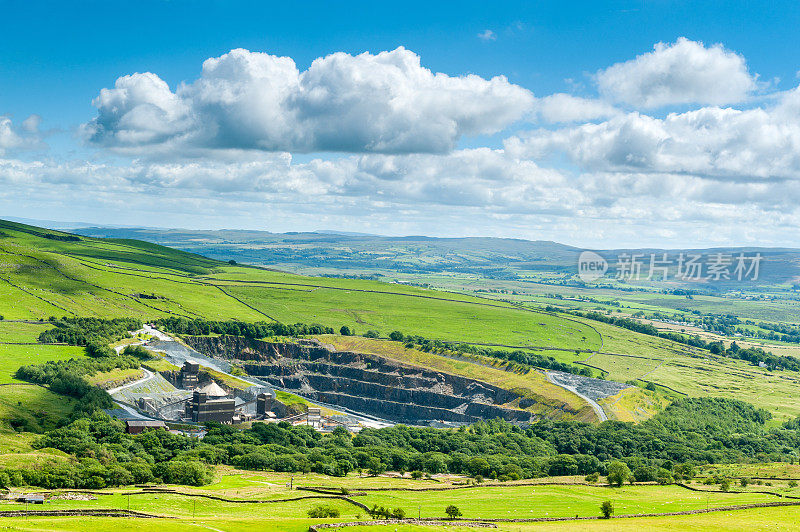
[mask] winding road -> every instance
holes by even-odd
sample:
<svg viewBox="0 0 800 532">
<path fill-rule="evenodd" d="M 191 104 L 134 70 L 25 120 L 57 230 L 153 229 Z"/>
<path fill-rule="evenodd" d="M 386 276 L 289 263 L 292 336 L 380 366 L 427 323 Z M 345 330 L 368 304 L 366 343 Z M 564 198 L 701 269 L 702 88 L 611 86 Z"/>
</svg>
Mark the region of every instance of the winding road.
<svg viewBox="0 0 800 532">
<path fill-rule="evenodd" d="M 565 389 L 575 394 L 586 401 L 594 409 L 598 416 L 601 423 L 602 422 L 607 421 L 608 417 L 601 406 L 594 400 L 578 392 L 575 387 L 558 382 L 549 372 L 544 372 L 549 382 Z"/>
<path fill-rule="evenodd" d="M 144 368 L 141 368 L 145 375 L 143 378 L 137 380 L 123 385 L 118 387 L 106 390 L 109 395 L 112 395 L 120 391 L 130 387 L 145 383 L 154 377 L 156 375 L 152 372 Z"/>
</svg>

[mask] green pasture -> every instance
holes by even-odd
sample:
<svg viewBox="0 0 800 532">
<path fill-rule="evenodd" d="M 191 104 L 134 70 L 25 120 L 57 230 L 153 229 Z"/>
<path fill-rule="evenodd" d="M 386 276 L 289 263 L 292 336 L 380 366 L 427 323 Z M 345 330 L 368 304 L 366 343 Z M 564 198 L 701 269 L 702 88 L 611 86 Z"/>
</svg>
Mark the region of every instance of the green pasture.
<svg viewBox="0 0 800 532">
<path fill-rule="evenodd" d="M 431 291 L 411 286 L 373 281 L 309 277 L 249 267 L 232 266 L 179 251 L 141 242 L 92 239 L 66 242 L 43 238 L 34 233 L 47 231 L 0 221 L 0 228 L 8 235 L 0 240 L 0 313 L 12 319 L 38 319 L 43 317 L 69 315 L 110 317 L 135 316 L 146 318 L 168 315 L 214 319 L 276 320 L 288 323 L 318 323 L 337 328 L 346 325 L 361 333 L 374 329 L 385 335 L 394 330 L 440 339 L 469 342 L 593 349 L 600 347 L 600 337 L 589 326 L 561 317 L 518 309 L 505 302 L 489 301 L 461 294 Z"/>
<path fill-rule="evenodd" d="M 205 529 L 229 531 L 262 530 L 305 531 L 310 524 L 337 521 L 350 521 L 369 518 L 363 510 L 345 501 L 325 497 L 288 501 L 284 500 L 314 494 L 299 490 L 290 490 L 281 482 L 287 478 L 280 474 L 237 472 L 223 477 L 216 483 L 204 488 L 177 488 L 187 493 L 208 494 L 232 499 L 269 502 L 232 502 L 168 493 L 143 493 L 137 489 L 107 490 L 93 500 L 78 501 L 53 498 L 37 509 L 55 510 L 72 509 L 128 509 L 162 516 L 166 519 L 156 521 L 127 518 L 91 518 L 92 528 L 98 530 L 184 530 Z M 397 488 L 409 483 L 420 484 L 424 482 L 396 479 L 350 477 L 333 481 L 350 486 L 352 498 L 369 506 L 376 504 L 405 510 L 408 516 L 445 517 L 444 508 L 451 503 L 460 508 L 465 517 L 486 519 L 597 516 L 601 501 L 612 500 L 617 515 L 704 509 L 781 500 L 776 496 L 754 493 L 693 492 L 676 486 L 637 485 L 619 488 L 579 485 L 490 485 L 444 491 L 371 491 L 357 492 L 357 488 Z M 770 518 L 775 525 L 789 524 L 800 514 L 795 507 L 777 509 L 780 513 L 770 508 L 690 516 L 705 523 L 732 523 L 731 515 L 739 515 L 753 523 L 761 523 Z M 645 527 L 677 517 L 657 517 L 593 522 L 531 523 L 499 523 L 500 530 L 574 529 L 578 526 L 612 525 Z M 30 516 L 17 518 L 0 517 L 0 526 L 20 527 L 29 530 L 80 530 L 81 518 L 59 518 Z M 341 515 L 338 519 L 310 519 L 306 515 L 307 510 L 322 504 L 338 509 Z M 357 530 L 446 530 L 450 529 L 397 524 L 393 528 L 365 527 Z M 0 511 L 25 510 L 22 503 L 0 501 Z M 309 475 L 294 479 L 297 486 L 311 480 L 314 485 L 325 481 Z M 694 521 L 671 521 L 676 525 Z M 453 530 L 463 529 L 454 524 Z"/>
</svg>

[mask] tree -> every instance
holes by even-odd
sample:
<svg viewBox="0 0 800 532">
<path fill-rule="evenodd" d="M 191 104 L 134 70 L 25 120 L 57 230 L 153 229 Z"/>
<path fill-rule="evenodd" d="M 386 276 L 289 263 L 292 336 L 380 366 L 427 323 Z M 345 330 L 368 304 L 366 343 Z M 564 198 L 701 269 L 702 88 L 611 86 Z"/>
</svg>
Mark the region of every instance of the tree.
<svg viewBox="0 0 800 532">
<path fill-rule="evenodd" d="M 394 341 L 401 341 L 404 339 L 404 335 L 402 332 L 398 331 L 394 331 L 390 333 L 389 338 Z"/>
<path fill-rule="evenodd" d="M 340 334 L 343 336 L 349 336 L 353 334 L 351 330 L 348 326 L 344 325 L 346 326 L 342 326 L 340 330 Z"/>
<path fill-rule="evenodd" d="M 378 331 L 374 330 L 368 330 L 364 335 L 364 337 L 369 338 L 379 338 L 380 335 Z"/>
<path fill-rule="evenodd" d="M 377 476 L 384 472 L 386 469 L 384 465 L 381 460 L 375 457 L 370 457 L 365 464 L 370 476 Z"/>
<path fill-rule="evenodd" d="M 617 487 L 621 487 L 625 481 L 631 478 L 631 471 L 625 463 L 618 461 L 613 461 L 608 467 L 608 473 L 607 478 L 609 485 L 616 485 Z"/>
<path fill-rule="evenodd" d="M 613 503 L 607 499 L 606 501 L 602 502 L 600 506 L 601 514 L 605 519 L 609 519 L 613 515 L 614 511 Z"/>
<path fill-rule="evenodd" d="M 656 474 L 656 479 L 657 483 L 661 485 L 666 485 L 671 484 L 675 481 L 672 475 L 667 469 L 663 468 L 659 468 Z"/>
<path fill-rule="evenodd" d="M 451 504 L 445 508 L 445 512 L 447 515 L 449 519 L 454 519 L 463 515 L 459 508 L 456 506 Z"/>
<path fill-rule="evenodd" d="M 727 492 L 730 490 L 730 480 L 726 478 L 723 478 L 720 482 L 720 486 L 722 490 L 722 491 Z"/>
</svg>

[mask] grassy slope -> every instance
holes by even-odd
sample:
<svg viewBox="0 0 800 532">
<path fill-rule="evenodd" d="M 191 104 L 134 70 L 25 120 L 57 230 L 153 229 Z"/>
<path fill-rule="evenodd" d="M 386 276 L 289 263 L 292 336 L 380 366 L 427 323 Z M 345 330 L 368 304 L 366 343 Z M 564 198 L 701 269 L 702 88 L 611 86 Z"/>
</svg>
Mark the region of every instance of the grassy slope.
<svg viewBox="0 0 800 532">
<path fill-rule="evenodd" d="M 800 415 L 800 404 L 788 398 L 797 397 L 800 386 L 800 373 L 788 371 L 769 371 L 746 362 L 713 355 L 707 351 L 678 344 L 664 339 L 637 334 L 627 330 L 587 320 L 601 332 L 604 341 L 603 352 L 595 354 L 582 354 L 581 358 L 584 363 L 607 372 L 607 378 L 623 382 L 634 380 L 650 381 L 694 397 L 712 396 L 733 397 L 769 410 L 781 421 Z"/>
<path fill-rule="evenodd" d="M 8 318 L 27 319 L 69 314 L 81 315 L 154 317 L 159 315 L 200 316 L 211 319 L 266 320 L 270 318 L 285 322 L 315 322 L 338 328 L 345 324 L 360 332 L 375 328 L 385 334 L 395 329 L 441 339 L 568 347 L 598 348 L 600 339 L 590 327 L 547 314 L 523 311 L 503 302 L 489 302 L 468 296 L 430 291 L 408 286 L 356 280 L 311 278 L 278 272 L 229 265 L 156 245 L 133 241 L 112 241 L 84 238 L 78 242 L 65 242 L 44 238 L 33 233 L 58 233 L 0 221 L 0 229 L 6 236 L 0 238 L 0 313 Z M 146 294 L 152 298 L 140 298 L 137 294 Z"/>
<path fill-rule="evenodd" d="M 691 395 L 731 395 L 766 407 L 783 417 L 800 414 L 800 406 L 785 399 L 796 395 L 798 377 L 788 372 L 773 375 L 740 362 L 707 358 L 709 353 L 589 320 L 579 320 L 516 308 L 508 303 L 390 283 L 343 279 L 305 277 L 286 273 L 230 265 L 145 242 L 83 238 L 75 243 L 44 238 L 39 235 L 59 233 L 0 221 L 0 313 L 8 318 L 29 319 L 63 314 L 154 317 L 161 315 L 201 316 L 211 319 L 267 320 L 272 318 L 285 322 L 316 322 L 337 328 L 347 324 L 359 334 L 374 328 L 384 335 L 396 329 L 433 338 L 480 343 L 562 348 L 566 351 L 542 351 L 563 361 L 581 361 L 606 371 L 613 380 L 647 379 Z M 0 346 L 14 370 L 21 360 L 67 357 L 73 354 L 61 349 Z M 19 341 L 21 328 L 16 324 L 0 331 L 0 342 Z M 589 358 L 589 350 L 602 352 Z"/>
<path fill-rule="evenodd" d="M 322 324 L 337 328 L 346 324 L 360 333 L 373 328 L 385 334 L 397 329 L 434 338 L 474 342 L 537 345 L 560 347 L 598 348 L 602 340 L 590 326 L 544 313 L 522 310 L 502 302 L 491 302 L 464 295 L 430 291 L 414 287 L 358 280 L 312 278 L 253 268 L 233 266 L 156 245 L 133 241 L 111 241 L 83 238 L 79 241 L 62 241 L 64 234 L 0 221 L 0 313 L 8 319 L 35 319 L 54 315 L 138 316 L 144 318 L 169 315 L 214 319 L 271 320 Z M 12 370 L 31 359 L 35 361 L 80 355 L 64 347 L 22 346 L 3 346 L 6 362 Z M 563 403 L 565 392 L 544 382 L 538 395 L 550 412 L 555 404 Z M 9 331 L 8 338 L 19 338 L 21 328 Z M 584 401 L 571 398 L 579 411 Z M 0 330 L 0 342 L 6 338 Z"/>
<path fill-rule="evenodd" d="M 62 417 L 70 412 L 73 404 L 72 400 L 57 395 L 42 387 L 28 385 L 13 377 L 15 372 L 21 365 L 44 362 L 50 360 L 61 360 L 85 356 L 82 348 L 67 346 L 43 345 L 32 345 L 40 333 L 47 325 L 6 322 L 0 322 L 0 342 L 9 342 L 0 344 L 0 421 L 0 432 L 9 429 L 8 420 L 16 418 L 28 420 L 31 429 L 37 425 L 43 428 L 50 427 Z"/>
</svg>

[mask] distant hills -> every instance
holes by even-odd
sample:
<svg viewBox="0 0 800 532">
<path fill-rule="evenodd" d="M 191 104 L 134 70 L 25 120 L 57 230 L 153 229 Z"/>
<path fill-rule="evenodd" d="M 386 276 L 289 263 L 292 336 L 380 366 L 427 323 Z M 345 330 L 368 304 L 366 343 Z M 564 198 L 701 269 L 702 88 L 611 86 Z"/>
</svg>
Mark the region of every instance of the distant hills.
<svg viewBox="0 0 800 532">
<path fill-rule="evenodd" d="M 203 255 L 220 260 L 260 265 L 288 270 L 331 274 L 335 271 L 365 275 L 392 272 L 415 274 L 434 274 L 446 272 L 467 273 L 493 278 L 513 279 L 546 277 L 579 284 L 577 265 L 583 249 L 554 242 L 490 237 L 444 238 L 421 236 L 394 237 L 329 231 L 277 233 L 247 230 L 203 230 L 84 227 L 75 230 L 77 234 L 105 238 L 139 239 Z M 598 282 L 612 282 L 617 275 L 626 276 L 625 268 L 633 269 L 630 262 L 638 263 L 639 283 L 700 288 L 713 291 L 740 286 L 780 286 L 790 288 L 800 282 L 800 249 L 743 247 L 723 247 L 703 249 L 665 250 L 656 248 L 595 250 L 609 262 L 609 274 Z M 695 255 L 701 256 L 694 262 L 702 263 L 701 270 L 682 269 L 684 274 L 700 273 L 687 279 L 676 279 L 681 255 L 686 263 Z M 752 269 L 746 276 L 756 255 L 760 255 L 756 280 Z M 743 256 L 743 271 L 736 271 L 738 256 Z M 727 262 L 723 271 L 719 263 L 715 274 L 711 262 Z M 647 281 L 652 264 L 655 274 Z M 665 265 L 668 277 L 663 278 Z"/>
</svg>

